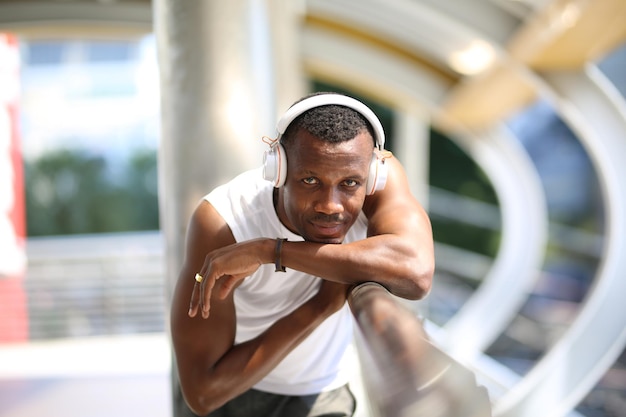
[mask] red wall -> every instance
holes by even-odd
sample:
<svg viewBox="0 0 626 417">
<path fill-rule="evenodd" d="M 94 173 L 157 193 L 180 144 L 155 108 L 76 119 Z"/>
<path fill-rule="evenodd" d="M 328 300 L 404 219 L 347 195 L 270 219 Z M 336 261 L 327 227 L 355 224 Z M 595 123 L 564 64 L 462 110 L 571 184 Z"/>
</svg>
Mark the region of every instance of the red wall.
<svg viewBox="0 0 626 417">
<path fill-rule="evenodd" d="M 16 342 L 28 340 L 28 315 L 26 294 L 24 289 L 25 269 L 25 241 L 26 231 L 23 168 L 20 145 L 18 104 L 19 94 L 19 53 L 17 40 L 14 36 L 0 33 L 0 342 Z"/>
</svg>

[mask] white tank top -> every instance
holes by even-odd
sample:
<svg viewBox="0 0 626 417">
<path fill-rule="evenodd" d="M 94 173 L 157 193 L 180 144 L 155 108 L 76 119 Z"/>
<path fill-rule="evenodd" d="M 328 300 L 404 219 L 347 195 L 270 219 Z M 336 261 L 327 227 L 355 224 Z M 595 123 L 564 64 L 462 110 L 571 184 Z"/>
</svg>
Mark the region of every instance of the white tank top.
<svg viewBox="0 0 626 417">
<path fill-rule="evenodd" d="M 346 361 L 347 348 L 352 339 L 352 316 L 347 303 L 342 309 L 327 319 L 311 333 L 308 337 L 283 359 L 277 367 L 254 387 L 259 390 L 286 395 L 307 395 L 335 389 L 348 382 L 350 376 L 341 364 Z M 317 293 L 321 279 L 287 267 L 287 273 L 275 272 L 273 263 L 262 266 L 236 289 L 234 295 L 237 318 L 235 343 L 241 343 L 255 337 L 280 318 L 288 314 Z M 244 172 L 228 183 L 217 188 L 205 197 L 216 209 L 229 226 L 237 242 L 260 237 L 277 238 L 286 238 L 290 241 L 303 241 L 302 237 L 291 232 L 280 223 L 274 208 L 272 199 L 273 185 L 262 178 L 262 169 Z M 344 242 L 348 243 L 366 237 L 367 221 L 366 216 L 362 213 L 348 233 Z"/>
</svg>

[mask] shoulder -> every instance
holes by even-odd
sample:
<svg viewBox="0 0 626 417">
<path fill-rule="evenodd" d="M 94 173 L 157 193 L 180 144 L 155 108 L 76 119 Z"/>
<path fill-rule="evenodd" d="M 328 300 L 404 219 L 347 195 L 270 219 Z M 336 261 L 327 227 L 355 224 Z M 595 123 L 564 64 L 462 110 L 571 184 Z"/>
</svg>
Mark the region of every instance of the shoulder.
<svg viewBox="0 0 626 417">
<path fill-rule="evenodd" d="M 403 167 L 396 158 L 392 157 L 385 162 L 389 164 L 389 171 L 385 188 L 366 198 L 363 209 L 368 221 L 368 231 L 369 235 L 385 233 L 391 230 L 396 233 L 402 233 L 400 229 L 406 229 L 404 233 L 410 232 L 409 224 L 414 224 L 417 229 L 430 226 L 424 209 L 412 193 L 409 182 Z"/>
<path fill-rule="evenodd" d="M 203 199 L 210 204 L 214 213 L 209 212 L 210 215 L 217 214 L 229 227 L 236 240 L 241 241 L 261 236 L 272 235 L 269 230 L 275 222 L 275 214 L 272 202 L 272 196 L 273 184 L 263 179 L 261 169 L 255 169 L 241 174 L 226 184 L 217 188 Z"/>
<path fill-rule="evenodd" d="M 235 240 L 229 227 L 223 217 L 209 201 L 201 201 L 194 211 L 191 217 L 188 230 L 188 246 L 191 248 L 199 248 L 201 253 L 205 254 L 214 249 L 234 243 Z"/>
</svg>

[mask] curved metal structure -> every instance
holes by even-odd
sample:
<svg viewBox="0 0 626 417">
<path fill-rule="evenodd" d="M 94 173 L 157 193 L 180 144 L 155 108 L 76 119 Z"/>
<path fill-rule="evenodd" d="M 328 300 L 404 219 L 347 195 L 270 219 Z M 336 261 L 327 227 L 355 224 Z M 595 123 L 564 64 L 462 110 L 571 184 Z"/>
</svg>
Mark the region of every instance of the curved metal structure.
<svg viewBox="0 0 626 417">
<path fill-rule="evenodd" d="M 412 311 L 402 304 L 383 287 L 375 283 L 367 282 L 353 288 L 349 295 L 348 301 L 357 324 L 360 341 L 358 345 L 366 382 L 369 388 L 368 392 L 373 400 L 378 415 L 386 417 L 423 417 L 436 415 L 442 417 L 491 417 L 491 404 L 485 388 L 477 385 L 474 375 L 430 342 L 420 322 Z"/>
<path fill-rule="evenodd" d="M 626 293 L 626 281 L 624 275 L 626 260 L 623 255 L 626 247 L 626 184 L 623 180 L 626 176 L 624 161 L 626 154 L 626 142 L 623 137 L 626 130 L 626 103 L 598 72 L 596 68 L 590 67 L 584 72 L 572 72 L 549 76 L 545 79 L 557 94 L 561 112 L 577 132 L 592 156 L 600 176 L 607 205 L 604 257 L 594 285 L 579 314 L 566 333 L 522 381 L 496 402 L 496 415 L 506 417 L 539 415 L 562 416 L 574 407 L 619 356 L 626 346 L 626 308 L 622 295 Z"/>
<path fill-rule="evenodd" d="M 500 334 L 516 314 L 534 285 L 541 267 L 547 242 L 547 209 L 540 180 L 527 154 L 520 144 L 504 132 L 495 130 L 475 138 L 466 138 L 463 142 L 469 154 L 484 170 L 491 180 L 498 195 L 502 219 L 500 248 L 492 266 L 480 286 L 457 314 L 445 324 L 444 329 L 447 351 L 456 358 L 471 364 Z"/>
</svg>

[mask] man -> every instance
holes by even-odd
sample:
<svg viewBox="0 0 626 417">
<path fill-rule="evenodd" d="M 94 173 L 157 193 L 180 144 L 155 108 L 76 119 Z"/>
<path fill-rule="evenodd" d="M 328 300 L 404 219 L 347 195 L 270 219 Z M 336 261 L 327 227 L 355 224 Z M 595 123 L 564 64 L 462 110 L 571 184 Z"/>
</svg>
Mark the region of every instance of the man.
<svg viewBox="0 0 626 417">
<path fill-rule="evenodd" d="M 407 178 L 399 162 L 384 147 L 384 132 L 375 114 L 361 102 L 343 95 L 324 93 L 306 97 L 292 106 L 278 122 L 278 137 L 266 154 L 264 169 L 244 173 L 207 195 L 195 210 L 189 224 L 185 259 L 174 294 L 171 313 L 171 330 L 182 392 L 189 408 L 199 415 L 224 416 L 351 416 L 355 409 L 354 399 L 347 386 L 348 376 L 341 365 L 352 336 L 352 318 L 345 299 L 352 285 L 376 280 L 394 294 L 409 299 L 421 299 L 430 289 L 434 266 L 432 234 L 428 217 L 410 192 Z"/>
</svg>

